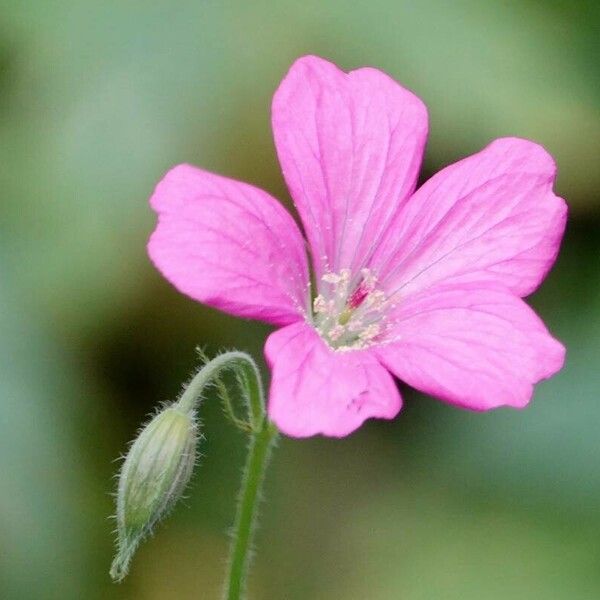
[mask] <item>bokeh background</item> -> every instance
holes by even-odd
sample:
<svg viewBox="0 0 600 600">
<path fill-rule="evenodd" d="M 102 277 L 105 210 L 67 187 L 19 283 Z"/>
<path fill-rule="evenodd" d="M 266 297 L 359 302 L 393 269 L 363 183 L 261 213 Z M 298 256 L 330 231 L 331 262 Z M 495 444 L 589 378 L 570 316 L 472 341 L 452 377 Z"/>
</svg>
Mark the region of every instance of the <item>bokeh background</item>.
<svg viewBox="0 0 600 600">
<path fill-rule="evenodd" d="M 430 107 L 431 127 L 424 176 L 502 136 L 516 135 L 539 140 L 556 157 L 559 167 L 558 190 L 571 204 L 570 222 L 558 264 L 532 303 L 568 349 L 568 364 L 556 378 L 539 386 L 533 405 L 523 411 L 463 412 L 404 389 L 406 408 L 395 422 L 371 422 L 348 439 L 281 440 L 269 474 L 251 590 L 256 600 L 507 600 L 592 600 L 600 597 L 600 118 L 600 3 L 593 1 L 450 2 L 410 0 L 233 2 L 228 1 L 2 0 L 0 18 L 0 597 L 7 600 L 152 599 L 218 598 L 245 439 L 225 423 L 214 399 L 204 404 L 204 455 L 188 499 L 138 554 L 129 579 L 116 587 L 107 578 L 113 540 L 111 520 L 114 463 L 146 415 L 161 401 L 172 398 L 197 364 L 194 346 L 241 348 L 259 356 L 267 327 L 227 317 L 178 295 L 149 264 L 144 245 L 154 223 L 146 199 L 167 168 L 183 160 L 258 185 L 289 203 L 274 152 L 269 123 L 270 96 L 294 58 L 306 53 L 321 54 L 347 69 L 367 64 L 380 67 L 418 93 Z"/>
</svg>

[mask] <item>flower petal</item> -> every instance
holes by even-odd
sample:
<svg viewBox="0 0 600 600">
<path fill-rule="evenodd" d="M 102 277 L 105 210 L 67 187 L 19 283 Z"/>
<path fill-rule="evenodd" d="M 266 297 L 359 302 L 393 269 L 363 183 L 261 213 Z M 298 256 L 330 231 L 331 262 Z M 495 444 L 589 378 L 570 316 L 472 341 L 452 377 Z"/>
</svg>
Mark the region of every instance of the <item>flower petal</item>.
<svg viewBox="0 0 600 600">
<path fill-rule="evenodd" d="M 564 347 L 549 334 L 543 323 L 526 303 L 500 287 L 487 284 L 440 285 L 410 297 L 398 306 L 395 313 L 394 340 L 377 347 L 376 353 L 385 366 L 401 379 L 415 388 L 454 404 L 476 410 L 485 410 L 505 405 L 521 408 L 528 403 L 533 393 L 533 384 L 556 373 L 564 365 Z"/>
<path fill-rule="evenodd" d="M 273 98 L 272 121 L 275 140 L 284 175 L 302 220 L 312 251 L 317 279 L 326 271 L 338 272 L 347 266 L 354 274 L 362 267 L 367 266 L 377 241 L 401 203 L 414 191 L 427 134 L 427 114 L 425 106 L 418 98 L 380 71 L 372 68 L 362 68 L 346 74 L 331 63 L 311 55 L 296 60 Z"/>
<path fill-rule="evenodd" d="M 268 411 L 270 417 L 283 433 L 296 437 L 305 437 L 321 433 L 328 436 L 343 437 L 357 429 L 367 418 L 374 417 L 390 419 L 397 415 L 401 406 L 401 398 L 392 376 L 382 367 L 373 355 L 365 351 L 335 352 L 328 347 L 311 326 L 305 323 L 296 323 L 270 334 L 265 347 L 265 354 L 272 372 Z"/>
<path fill-rule="evenodd" d="M 386 281 L 387 290 L 398 290 L 401 296 L 427 287 L 449 277 L 500 282 L 519 296 L 528 295 L 539 285 L 556 258 L 566 222 L 566 204 L 552 192 L 556 169 L 553 160 L 541 146 L 523 139 L 506 138 L 497 140 L 478 153 L 442 170 L 422 186 L 405 205 L 388 232 L 389 245 L 395 244 L 395 251 L 378 257 L 380 279 Z"/>
<path fill-rule="evenodd" d="M 150 201 L 153 208 L 159 215 L 158 224 L 148 243 L 148 252 L 155 265 L 176 288 L 194 299 L 234 315 L 258 319 L 275 324 L 288 324 L 302 318 L 307 303 L 308 271 L 302 235 L 291 217 L 280 204 L 265 192 L 252 186 L 213 174 L 185 164 L 171 169 L 158 185 Z"/>
</svg>

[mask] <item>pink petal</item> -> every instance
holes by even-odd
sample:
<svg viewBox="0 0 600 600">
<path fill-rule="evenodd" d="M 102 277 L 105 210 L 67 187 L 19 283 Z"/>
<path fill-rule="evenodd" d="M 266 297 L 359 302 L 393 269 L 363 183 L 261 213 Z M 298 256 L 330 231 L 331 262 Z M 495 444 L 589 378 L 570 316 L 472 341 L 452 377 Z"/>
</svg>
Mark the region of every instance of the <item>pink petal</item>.
<svg viewBox="0 0 600 600">
<path fill-rule="evenodd" d="M 317 278 L 327 271 L 339 272 L 341 268 L 348 267 L 355 273 L 363 266 L 367 266 L 375 244 L 401 203 L 413 192 L 421 162 L 427 131 L 427 115 L 425 106 L 418 98 L 380 71 L 372 68 L 362 68 L 346 74 L 331 63 L 311 55 L 295 61 L 273 98 L 272 121 L 276 145 L 285 178 L 301 217 L 312 250 Z"/>
<path fill-rule="evenodd" d="M 148 250 L 153 263 L 177 289 L 196 300 L 235 315 L 257 319 L 276 324 L 288 324 L 301 318 L 307 302 L 308 270 L 302 237 L 292 218 L 278 202 L 265 192 L 252 186 L 213 174 L 188 165 L 179 165 L 168 172 L 158 185 L 150 201 L 153 208 L 159 215 L 158 224 L 148 243 Z"/>
<path fill-rule="evenodd" d="M 520 296 L 528 295 L 539 285 L 556 258 L 566 221 L 566 204 L 552 192 L 556 169 L 553 160 L 541 146 L 523 139 L 506 138 L 497 140 L 478 153 L 444 169 L 423 185 L 405 205 L 390 229 L 378 257 L 380 279 L 385 280 L 388 290 L 399 290 L 399 296 L 422 289 L 449 277 L 460 277 L 464 280 L 483 280 L 501 283 Z"/>
<path fill-rule="evenodd" d="M 415 388 L 454 404 L 476 410 L 485 410 L 505 405 L 521 408 L 528 403 L 533 393 L 533 384 L 556 373 L 563 366 L 565 349 L 551 336 L 541 321 L 525 302 L 498 286 L 488 284 L 439 285 L 408 298 L 397 307 L 395 317 L 394 340 L 377 348 L 377 355 L 395 375 Z"/>
<path fill-rule="evenodd" d="M 376 417 L 390 419 L 397 415 L 401 406 L 401 398 L 392 377 L 368 351 L 335 352 L 328 347 L 309 324 L 299 322 L 279 330 L 269 336 L 265 348 L 265 354 L 272 372 L 268 411 L 270 417 L 285 434 L 296 437 L 305 437 L 317 434 L 339 437 L 345 436 L 357 429 L 367 418 Z"/>
</svg>

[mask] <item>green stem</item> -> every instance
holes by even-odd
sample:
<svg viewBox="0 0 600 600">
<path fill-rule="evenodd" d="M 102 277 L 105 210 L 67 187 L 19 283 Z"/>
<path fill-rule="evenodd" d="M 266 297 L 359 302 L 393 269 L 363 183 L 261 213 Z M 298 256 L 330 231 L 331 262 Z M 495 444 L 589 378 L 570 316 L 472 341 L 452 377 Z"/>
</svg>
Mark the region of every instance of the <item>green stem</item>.
<svg viewBox="0 0 600 600">
<path fill-rule="evenodd" d="M 225 600 L 240 600 L 244 595 L 262 486 L 271 450 L 278 433 L 276 428 L 268 419 L 266 413 L 263 388 L 260 373 L 253 359 L 245 353 L 234 351 L 222 354 L 207 362 L 191 380 L 176 405 L 182 412 L 193 412 L 207 384 L 212 381 L 217 380 L 222 371 L 228 369 L 238 369 L 241 391 L 247 406 L 248 423 L 238 424 L 242 430 L 249 432 L 250 440 L 246 462 L 243 473 L 232 537 L 228 570 L 224 593 Z M 235 415 L 225 389 L 227 413 L 235 423 L 239 422 Z"/>
<path fill-rule="evenodd" d="M 261 421 L 265 413 L 264 404 L 264 396 L 260 374 L 253 360 L 247 353 L 232 351 L 219 355 L 203 366 L 187 385 L 177 404 L 178 408 L 184 412 L 193 412 L 207 384 L 220 375 L 221 371 L 235 367 L 241 368 L 248 379 L 252 384 L 248 401 L 248 415 L 250 423 L 253 426 Z"/>
<path fill-rule="evenodd" d="M 276 428 L 264 416 L 260 430 L 252 432 L 247 459 L 243 474 L 231 546 L 228 572 L 224 594 L 224 600 L 239 600 L 243 597 L 252 549 L 253 539 L 256 527 L 256 521 L 262 486 L 272 446 L 277 436 Z"/>
</svg>

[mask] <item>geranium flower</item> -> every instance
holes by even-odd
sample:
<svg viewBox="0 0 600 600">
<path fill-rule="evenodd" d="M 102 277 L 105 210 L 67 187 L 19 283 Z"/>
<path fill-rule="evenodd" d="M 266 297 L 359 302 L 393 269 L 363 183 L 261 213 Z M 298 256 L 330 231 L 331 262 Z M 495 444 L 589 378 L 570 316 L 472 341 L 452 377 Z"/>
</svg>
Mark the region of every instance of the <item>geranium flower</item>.
<svg viewBox="0 0 600 600">
<path fill-rule="evenodd" d="M 543 147 L 518 137 L 498 139 L 476 154 L 442 170 L 415 191 L 427 133 L 427 111 L 421 100 L 377 69 L 363 68 L 347 73 L 318 57 L 306 56 L 295 62 L 273 97 L 272 126 L 281 168 L 302 222 L 312 260 L 312 286 L 303 236 L 295 221 L 275 199 L 259 188 L 186 165 L 175 166 L 159 183 L 150 201 L 160 219 L 147 247 L 154 264 L 176 288 L 194 299 L 234 315 L 262 320 L 279 327 L 266 341 L 265 354 L 272 373 L 268 410 L 270 417 L 285 434 L 301 437 L 319 434 L 344 437 L 370 417 L 394 418 L 402 403 L 393 375 L 417 389 L 464 408 L 486 410 L 502 406 L 523 407 L 530 401 L 535 383 L 556 373 L 564 363 L 564 349 L 522 298 L 536 290 L 556 258 L 566 221 L 566 204 L 551 191 L 557 168 Z"/>
</svg>

